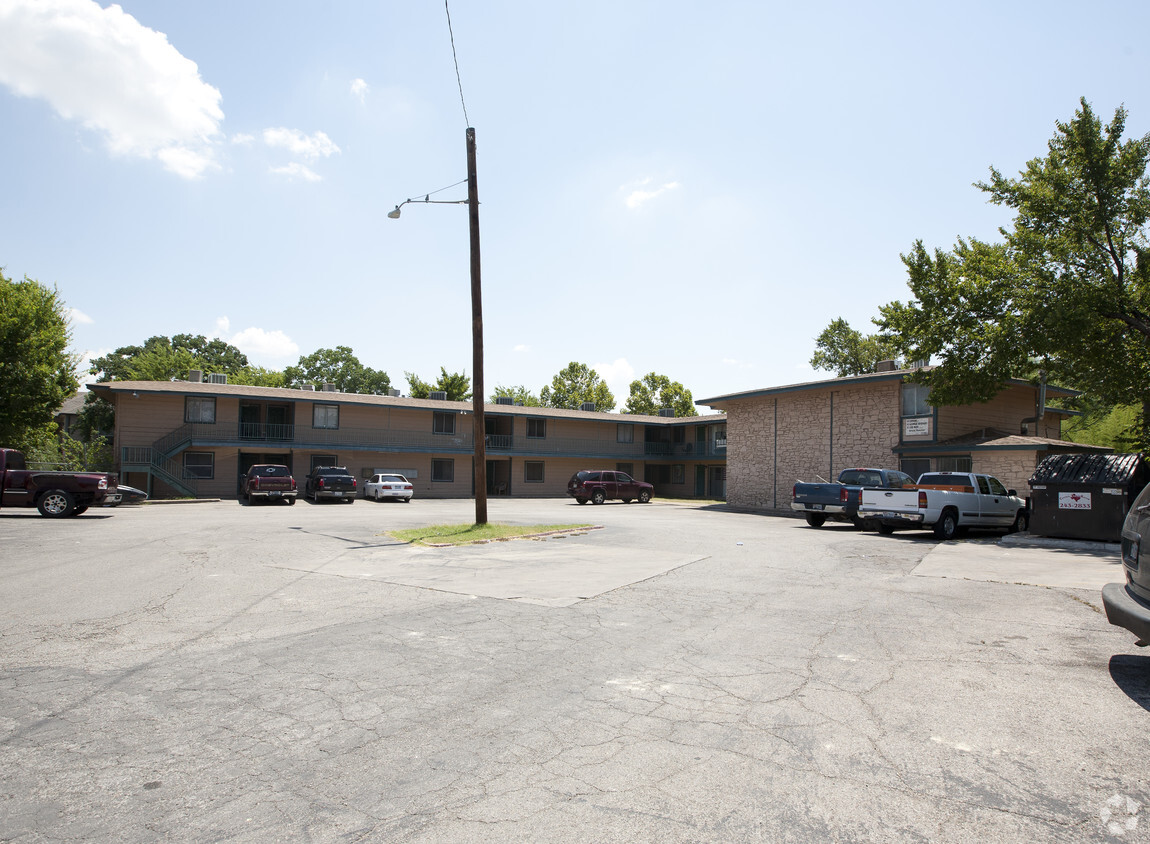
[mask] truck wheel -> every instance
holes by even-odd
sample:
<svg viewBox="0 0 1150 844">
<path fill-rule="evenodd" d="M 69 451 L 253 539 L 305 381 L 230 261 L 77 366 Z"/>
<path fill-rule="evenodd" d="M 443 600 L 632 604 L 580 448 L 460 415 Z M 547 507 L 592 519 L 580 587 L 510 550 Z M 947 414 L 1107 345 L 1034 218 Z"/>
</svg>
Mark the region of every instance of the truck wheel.
<svg viewBox="0 0 1150 844">
<path fill-rule="evenodd" d="M 290 506 L 294 505 L 296 501 L 295 497 L 288 497 L 286 500 L 288 505 Z"/>
<path fill-rule="evenodd" d="M 72 514 L 74 516 L 78 516 L 88 510 L 88 506 L 79 506 L 75 508 Z"/>
<path fill-rule="evenodd" d="M 854 516 L 849 519 L 856 530 L 865 530 L 866 526 L 864 520 L 857 516 Z"/>
<path fill-rule="evenodd" d="M 64 490 L 54 489 L 46 492 L 40 499 L 37 505 L 39 511 L 43 516 L 55 518 L 68 516 L 72 514 L 75 508 L 75 502 L 72 494 Z"/>
<path fill-rule="evenodd" d="M 603 504 L 605 500 L 605 495 L 604 491 L 600 489 L 597 489 L 592 492 L 591 500 L 593 504 L 598 505 Z"/>
<path fill-rule="evenodd" d="M 651 493 L 647 490 L 641 490 L 639 494 L 638 499 L 639 503 L 644 504 L 648 503 L 651 499 Z"/>
<path fill-rule="evenodd" d="M 1027 531 L 1029 522 L 1027 511 L 1019 511 L 1013 523 L 1008 531 L 1009 533 L 1022 532 Z"/>
<path fill-rule="evenodd" d="M 807 513 L 805 516 L 807 524 L 812 527 L 817 528 L 823 526 L 826 520 L 824 515 L 812 513 Z"/>
<path fill-rule="evenodd" d="M 941 515 L 938 521 L 933 528 L 934 535 L 938 538 L 945 541 L 953 539 L 956 535 L 958 530 L 957 517 L 954 510 L 947 508 Z"/>
<path fill-rule="evenodd" d="M 893 535 L 895 529 L 892 525 L 884 524 L 880 523 L 878 527 L 878 531 L 880 535 L 888 536 Z"/>
</svg>

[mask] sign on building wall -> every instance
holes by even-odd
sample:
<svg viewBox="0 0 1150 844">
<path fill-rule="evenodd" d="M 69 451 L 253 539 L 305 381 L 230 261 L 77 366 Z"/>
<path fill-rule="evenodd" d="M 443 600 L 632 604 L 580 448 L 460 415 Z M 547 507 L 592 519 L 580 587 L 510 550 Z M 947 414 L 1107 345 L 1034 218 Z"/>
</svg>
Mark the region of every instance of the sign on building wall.
<svg viewBox="0 0 1150 844">
<path fill-rule="evenodd" d="M 1091 510 L 1091 493 L 1079 492 L 1058 492 L 1058 509 L 1084 510 Z"/>
<path fill-rule="evenodd" d="M 920 416 L 918 417 L 904 417 L 902 421 L 902 436 L 903 440 L 911 439 L 928 438 L 932 436 L 932 416 Z"/>
</svg>

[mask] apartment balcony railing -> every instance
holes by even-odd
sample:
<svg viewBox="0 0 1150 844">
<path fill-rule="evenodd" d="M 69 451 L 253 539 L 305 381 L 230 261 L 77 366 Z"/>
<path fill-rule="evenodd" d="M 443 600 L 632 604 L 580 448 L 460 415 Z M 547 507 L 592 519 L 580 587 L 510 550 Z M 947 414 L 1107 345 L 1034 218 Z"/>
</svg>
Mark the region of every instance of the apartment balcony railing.
<svg viewBox="0 0 1150 844">
<path fill-rule="evenodd" d="M 267 448 L 300 448 L 412 452 L 473 453 L 473 438 L 470 429 L 450 434 L 380 428 L 315 428 L 304 425 L 255 423 L 223 424 L 187 423 L 153 443 L 152 450 L 169 458 L 190 446 L 253 446 L 266 443 Z M 625 442 L 604 439 L 559 437 L 531 438 L 506 434 L 489 434 L 485 436 L 486 449 L 494 453 L 539 456 L 549 455 L 628 460 L 649 458 L 690 459 L 725 456 L 725 440 L 713 439 L 703 443 Z"/>
</svg>

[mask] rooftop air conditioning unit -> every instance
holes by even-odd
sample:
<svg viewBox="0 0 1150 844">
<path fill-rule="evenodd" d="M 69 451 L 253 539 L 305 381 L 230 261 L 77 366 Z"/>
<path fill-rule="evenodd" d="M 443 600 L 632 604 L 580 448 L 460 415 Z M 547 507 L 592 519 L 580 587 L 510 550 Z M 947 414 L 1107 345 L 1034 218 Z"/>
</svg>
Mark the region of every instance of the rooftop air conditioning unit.
<svg viewBox="0 0 1150 844">
<path fill-rule="evenodd" d="M 509 396 L 497 396 L 495 403 L 498 405 L 513 405 L 514 401 L 513 397 Z"/>
<path fill-rule="evenodd" d="M 202 382 L 203 378 L 203 370 L 193 369 L 189 371 L 188 380 L 189 382 L 198 383 Z"/>
<path fill-rule="evenodd" d="M 331 383 L 324 383 L 322 387 L 322 391 L 327 392 L 338 392 L 335 384 Z"/>
<path fill-rule="evenodd" d="M 664 407 L 658 410 L 658 416 L 663 417 L 675 417 L 675 412 L 673 408 Z"/>
<path fill-rule="evenodd" d="M 430 391 L 429 394 L 429 399 L 434 400 L 441 401 L 445 401 L 447 397 L 446 391 Z"/>
<path fill-rule="evenodd" d="M 580 406 L 579 410 L 586 412 L 595 412 L 596 406 L 594 402 L 583 402 Z"/>
<path fill-rule="evenodd" d="M 305 384 L 300 386 L 300 390 L 311 391 L 315 391 L 315 384 Z"/>
<path fill-rule="evenodd" d="M 892 359 L 882 360 L 878 361 L 875 367 L 875 372 L 888 372 L 895 371 L 897 367 L 896 361 Z"/>
<path fill-rule="evenodd" d="M 390 397 L 401 397 L 401 391 L 397 389 L 391 388 L 387 390 L 386 395 Z"/>
<path fill-rule="evenodd" d="M 213 373 L 208 375 L 208 383 L 219 384 L 227 384 L 227 373 Z"/>
</svg>

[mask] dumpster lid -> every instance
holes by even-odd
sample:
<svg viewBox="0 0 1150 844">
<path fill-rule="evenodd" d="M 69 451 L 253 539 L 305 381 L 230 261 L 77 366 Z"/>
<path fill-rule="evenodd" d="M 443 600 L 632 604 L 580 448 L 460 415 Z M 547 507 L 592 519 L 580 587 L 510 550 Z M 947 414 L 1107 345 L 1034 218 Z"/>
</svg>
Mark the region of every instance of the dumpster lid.
<svg viewBox="0 0 1150 844">
<path fill-rule="evenodd" d="M 1122 485 L 1130 482 L 1142 464 L 1142 454 L 1059 454 L 1047 456 L 1042 460 L 1029 480 L 1029 485 L 1050 483 L 1105 484 Z"/>
</svg>

